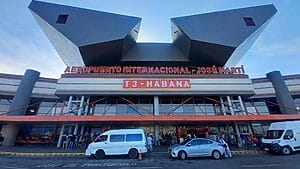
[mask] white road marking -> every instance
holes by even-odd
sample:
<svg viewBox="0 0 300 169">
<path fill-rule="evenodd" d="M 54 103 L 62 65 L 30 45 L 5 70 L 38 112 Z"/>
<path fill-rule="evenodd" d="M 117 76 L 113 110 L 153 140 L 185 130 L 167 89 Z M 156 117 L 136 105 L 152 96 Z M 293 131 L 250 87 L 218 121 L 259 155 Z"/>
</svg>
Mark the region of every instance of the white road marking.
<svg viewBox="0 0 300 169">
<path fill-rule="evenodd" d="M 162 168 L 164 167 L 138 167 L 141 169 L 157 169 Z"/>
<path fill-rule="evenodd" d="M 11 169 L 27 169 L 29 168 L 25 168 L 15 167 L 5 166 L 1 166 L 2 168 Z"/>
<path fill-rule="evenodd" d="M 244 165 L 241 167 L 246 168 L 250 168 L 263 167 L 272 167 L 280 165 L 278 164 L 264 164 L 262 165 Z"/>
</svg>

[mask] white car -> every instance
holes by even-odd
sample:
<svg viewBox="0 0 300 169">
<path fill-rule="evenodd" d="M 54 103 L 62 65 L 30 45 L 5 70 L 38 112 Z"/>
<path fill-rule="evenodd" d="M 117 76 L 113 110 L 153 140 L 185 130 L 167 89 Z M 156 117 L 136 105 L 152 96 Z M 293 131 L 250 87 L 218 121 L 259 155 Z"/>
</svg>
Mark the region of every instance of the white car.
<svg viewBox="0 0 300 169">
<path fill-rule="evenodd" d="M 175 145 L 169 148 L 169 152 L 171 157 L 176 158 L 183 160 L 184 160 L 188 157 L 202 157 L 200 156 L 208 157 L 212 157 L 215 159 L 219 159 L 223 156 L 225 155 L 225 149 L 224 145 L 209 139 L 201 138 L 196 138 L 192 139 L 188 139 L 181 143 L 177 145 Z"/>
<path fill-rule="evenodd" d="M 139 153 L 143 154 L 147 152 L 146 145 L 146 140 L 145 135 L 143 129 L 121 129 L 119 130 L 110 130 L 105 132 L 100 135 L 91 143 L 89 145 L 85 153 L 86 156 L 94 157 L 98 159 L 102 159 L 103 158 L 107 155 L 124 155 L 128 154 L 129 158 L 133 159 L 138 157 Z"/>
</svg>

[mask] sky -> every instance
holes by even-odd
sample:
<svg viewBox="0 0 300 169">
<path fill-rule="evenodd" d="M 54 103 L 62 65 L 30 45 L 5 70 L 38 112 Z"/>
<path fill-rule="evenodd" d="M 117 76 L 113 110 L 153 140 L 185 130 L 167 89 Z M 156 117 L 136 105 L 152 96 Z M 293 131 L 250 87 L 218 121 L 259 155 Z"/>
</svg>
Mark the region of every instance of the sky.
<svg viewBox="0 0 300 169">
<path fill-rule="evenodd" d="M 265 77 L 266 73 L 279 70 L 283 75 L 300 74 L 300 1 L 296 0 L 149 0 L 145 1 L 137 0 L 40 0 L 43 1 L 109 12 L 133 16 L 141 17 L 142 21 L 138 38 L 138 42 L 172 42 L 171 33 L 170 18 L 225 10 L 246 7 L 268 4 L 274 4 L 278 11 L 275 16 L 264 31 L 240 61 L 237 66 L 244 65 L 247 74 L 252 78 L 256 78 Z M 32 0 L 0 0 L 0 73 L 18 74 L 23 75 L 26 69 L 33 69 L 41 72 L 41 77 L 59 78 L 66 67 L 29 11 L 28 6 Z"/>
</svg>

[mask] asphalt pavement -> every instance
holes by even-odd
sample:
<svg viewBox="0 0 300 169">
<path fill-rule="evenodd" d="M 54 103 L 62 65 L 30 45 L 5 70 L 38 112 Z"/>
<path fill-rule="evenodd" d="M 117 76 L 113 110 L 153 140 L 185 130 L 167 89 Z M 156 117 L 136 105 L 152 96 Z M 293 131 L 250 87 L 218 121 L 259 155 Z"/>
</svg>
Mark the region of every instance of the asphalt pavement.
<svg viewBox="0 0 300 169">
<path fill-rule="evenodd" d="M 153 153 L 150 157 L 146 157 L 141 161 L 134 159 L 130 159 L 126 156 L 109 156 L 102 160 L 88 159 L 83 156 L 75 156 L 71 157 L 65 156 L 57 156 L 51 157 L 47 156 L 41 157 L 31 157 L 27 156 L 21 157 L 13 155 L 0 155 L 0 169 L 46 169 L 51 168 L 56 169 L 60 168 L 79 169 L 99 168 L 100 169 L 191 169 L 195 168 L 216 169 L 249 169 L 253 168 L 258 169 L 299 169 L 300 163 L 300 152 L 289 156 L 264 154 L 265 153 L 257 154 L 236 154 L 231 158 L 216 160 L 209 158 L 193 158 L 181 161 L 182 160 L 172 159 L 165 153 Z"/>
<path fill-rule="evenodd" d="M 10 147 L 0 146 L 0 155 L 5 155 L 26 156 L 84 156 L 84 149 L 75 148 L 71 150 L 58 148 L 54 146 L 48 146 L 42 145 L 44 146 L 34 145 L 24 145 L 22 146 L 12 146 Z M 234 154 L 259 154 L 264 153 L 264 152 L 251 149 L 251 150 L 238 149 L 234 148 L 232 150 L 233 155 Z M 167 153 L 167 147 L 154 147 L 153 152 L 155 154 L 162 154 Z"/>
</svg>

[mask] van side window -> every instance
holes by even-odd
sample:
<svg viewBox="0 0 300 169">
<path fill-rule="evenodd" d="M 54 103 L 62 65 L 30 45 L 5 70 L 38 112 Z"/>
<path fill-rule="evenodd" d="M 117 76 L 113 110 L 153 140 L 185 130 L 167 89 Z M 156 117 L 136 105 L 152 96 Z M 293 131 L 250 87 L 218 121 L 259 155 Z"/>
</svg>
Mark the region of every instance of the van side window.
<svg viewBox="0 0 300 169">
<path fill-rule="evenodd" d="M 135 141 L 142 141 L 142 134 L 127 134 L 126 137 L 126 142 Z"/>
<path fill-rule="evenodd" d="M 95 142 L 103 142 L 107 140 L 108 136 L 106 135 L 101 135 L 97 137 L 96 138 L 94 141 Z"/>
<path fill-rule="evenodd" d="M 110 142 L 124 142 L 125 140 L 125 135 L 110 135 Z"/>
<path fill-rule="evenodd" d="M 294 136 L 293 135 L 293 131 L 291 130 L 287 130 L 284 135 L 283 139 L 287 140 L 293 138 Z"/>
</svg>

